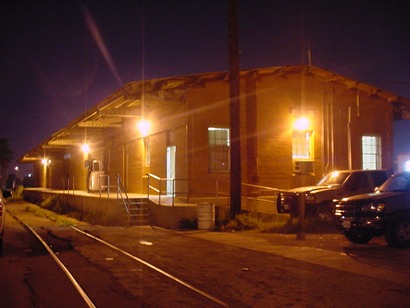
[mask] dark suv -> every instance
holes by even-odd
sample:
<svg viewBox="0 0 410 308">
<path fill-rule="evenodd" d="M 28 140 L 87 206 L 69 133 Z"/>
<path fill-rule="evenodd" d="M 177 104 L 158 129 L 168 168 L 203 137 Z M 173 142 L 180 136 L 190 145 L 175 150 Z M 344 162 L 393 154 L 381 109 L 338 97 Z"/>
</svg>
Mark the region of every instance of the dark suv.
<svg viewBox="0 0 410 308">
<path fill-rule="evenodd" d="M 384 170 L 343 170 L 339 171 L 333 171 L 320 180 L 318 184 L 314 186 L 302 187 L 296 188 L 283 192 L 278 195 L 277 206 L 278 213 L 288 213 L 294 216 L 298 216 L 298 198 L 299 194 L 304 194 L 305 198 L 305 211 L 306 215 L 314 216 L 317 215 L 328 221 L 333 221 L 334 205 L 334 201 L 341 198 L 349 196 L 372 192 L 390 177 L 391 172 Z"/>
<path fill-rule="evenodd" d="M 390 178 L 374 193 L 364 194 L 342 199 L 336 204 L 335 215 L 337 226 L 341 229 L 348 240 L 354 243 L 366 243 L 376 236 L 384 235 L 386 240 L 391 247 L 410 247 L 410 172 L 403 172 L 397 174 Z"/>
</svg>

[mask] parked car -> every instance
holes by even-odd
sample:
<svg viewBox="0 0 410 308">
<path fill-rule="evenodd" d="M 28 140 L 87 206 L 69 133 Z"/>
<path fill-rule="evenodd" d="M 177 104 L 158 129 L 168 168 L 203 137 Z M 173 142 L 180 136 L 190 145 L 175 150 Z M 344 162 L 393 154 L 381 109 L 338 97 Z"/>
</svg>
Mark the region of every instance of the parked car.
<svg viewBox="0 0 410 308">
<path fill-rule="evenodd" d="M 7 198 L 11 196 L 10 192 L 8 191 L 4 191 L 3 193 L 0 189 L 0 256 L 2 256 L 3 250 L 3 245 L 4 227 L 5 219 L 6 207 L 5 209 L 6 202 L 5 198 Z"/>
<path fill-rule="evenodd" d="M 294 216 L 298 216 L 298 196 L 303 193 L 305 200 L 305 213 L 309 216 L 318 216 L 327 221 L 333 221 L 334 207 L 335 201 L 344 197 L 372 192 L 383 183 L 391 176 L 391 172 L 387 170 L 342 170 L 338 171 L 334 171 L 328 174 L 319 181 L 317 185 L 313 186 L 301 187 L 279 193 L 277 203 L 277 207 L 278 213 L 288 213 Z"/>
<path fill-rule="evenodd" d="M 348 240 L 354 243 L 366 243 L 376 236 L 380 236 L 384 235 L 387 242 L 391 247 L 410 247 L 410 172 L 403 172 L 395 175 L 387 180 L 376 192 L 372 193 L 349 197 L 341 200 L 336 204 L 335 215 L 337 226 L 341 229 Z"/>
</svg>

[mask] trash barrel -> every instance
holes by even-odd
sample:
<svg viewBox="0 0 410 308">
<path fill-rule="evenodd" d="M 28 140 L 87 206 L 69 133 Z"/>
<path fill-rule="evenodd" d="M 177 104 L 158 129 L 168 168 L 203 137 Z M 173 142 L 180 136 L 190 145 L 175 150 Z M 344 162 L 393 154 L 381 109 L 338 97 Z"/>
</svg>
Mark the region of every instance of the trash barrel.
<svg viewBox="0 0 410 308">
<path fill-rule="evenodd" d="M 208 230 L 214 228 L 215 220 L 215 205 L 212 203 L 199 203 L 198 206 L 198 229 L 203 230 Z"/>
</svg>

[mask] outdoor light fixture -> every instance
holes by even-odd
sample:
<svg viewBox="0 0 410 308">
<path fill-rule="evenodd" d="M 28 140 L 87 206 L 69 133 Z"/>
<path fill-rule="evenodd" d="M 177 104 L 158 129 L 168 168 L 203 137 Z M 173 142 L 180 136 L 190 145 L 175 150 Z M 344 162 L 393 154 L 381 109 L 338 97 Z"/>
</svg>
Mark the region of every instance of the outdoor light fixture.
<svg viewBox="0 0 410 308">
<path fill-rule="evenodd" d="M 46 166 L 46 165 L 50 165 L 51 164 L 51 160 L 46 159 L 48 158 L 43 158 L 42 160 L 42 164 Z"/>
<path fill-rule="evenodd" d="M 410 171 L 410 161 L 406 161 L 404 165 L 404 170 L 406 171 Z"/>
<path fill-rule="evenodd" d="M 90 146 L 86 143 L 82 145 L 82 151 L 85 153 L 83 154 L 88 154 L 90 151 Z"/>
<path fill-rule="evenodd" d="M 298 117 L 300 118 L 296 118 L 294 124 L 294 129 L 297 130 L 307 130 L 309 128 L 310 122 L 308 118 L 306 117 Z"/>
<path fill-rule="evenodd" d="M 136 126 L 139 131 L 143 137 L 147 136 L 150 128 L 150 124 L 148 120 L 142 119 L 137 123 L 137 125 Z"/>
</svg>

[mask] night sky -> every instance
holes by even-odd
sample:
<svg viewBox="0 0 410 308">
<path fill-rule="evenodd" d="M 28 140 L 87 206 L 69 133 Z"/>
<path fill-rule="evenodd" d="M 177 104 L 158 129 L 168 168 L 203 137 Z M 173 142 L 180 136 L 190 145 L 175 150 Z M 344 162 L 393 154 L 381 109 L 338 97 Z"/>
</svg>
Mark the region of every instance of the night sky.
<svg viewBox="0 0 410 308">
<path fill-rule="evenodd" d="M 1 86 L 0 137 L 9 138 L 16 159 L 125 84 L 131 81 L 228 70 L 228 0 L 124 0 L 110 1 L 48 0 L 22 1 L 1 1 L 0 8 L 1 43 L 0 48 Z M 366 1 L 310 0 L 238 0 L 241 56 L 241 69 L 286 65 L 308 64 L 308 50 L 311 50 L 312 64 L 356 80 L 366 82 L 410 99 L 410 1 L 388 1 L 370 0 Z"/>
</svg>

